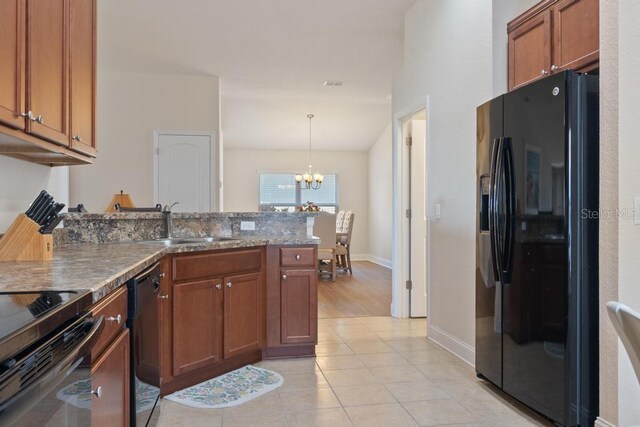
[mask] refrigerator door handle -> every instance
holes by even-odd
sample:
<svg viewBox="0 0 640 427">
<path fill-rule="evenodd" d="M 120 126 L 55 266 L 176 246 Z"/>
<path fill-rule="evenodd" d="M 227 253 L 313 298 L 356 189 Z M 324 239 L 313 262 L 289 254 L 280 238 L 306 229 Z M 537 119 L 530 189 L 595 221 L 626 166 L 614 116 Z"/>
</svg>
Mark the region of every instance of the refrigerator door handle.
<svg viewBox="0 0 640 427">
<path fill-rule="evenodd" d="M 511 278 L 513 263 L 513 253 L 515 237 L 516 192 L 515 189 L 515 177 L 514 160 L 512 142 L 510 137 L 504 137 L 502 146 L 504 162 L 503 168 L 506 188 L 506 204 L 505 208 L 506 214 L 504 249 L 502 259 L 503 263 L 501 267 L 504 282 L 509 283 Z"/>
<path fill-rule="evenodd" d="M 496 282 L 501 280 L 498 243 L 497 225 L 498 221 L 498 180 L 500 165 L 500 154 L 502 143 L 502 138 L 495 138 L 493 142 L 493 146 L 491 154 L 490 181 L 489 208 L 489 226 L 490 236 L 491 256 L 494 275 Z"/>
</svg>

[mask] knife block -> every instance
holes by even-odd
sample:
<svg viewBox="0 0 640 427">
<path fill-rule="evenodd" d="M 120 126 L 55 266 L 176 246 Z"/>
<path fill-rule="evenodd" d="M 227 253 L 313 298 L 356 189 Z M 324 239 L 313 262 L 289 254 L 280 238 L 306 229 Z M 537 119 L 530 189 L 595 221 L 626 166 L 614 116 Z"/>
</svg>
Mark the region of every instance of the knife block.
<svg viewBox="0 0 640 427">
<path fill-rule="evenodd" d="M 0 240 L 0 261 L 50 261 L 53 256 L 53 239 L 51 234 L 44 235 L 39 232 L 40 225 L 33 221 L 23 213 L 20 213 Z"/>
</svg>

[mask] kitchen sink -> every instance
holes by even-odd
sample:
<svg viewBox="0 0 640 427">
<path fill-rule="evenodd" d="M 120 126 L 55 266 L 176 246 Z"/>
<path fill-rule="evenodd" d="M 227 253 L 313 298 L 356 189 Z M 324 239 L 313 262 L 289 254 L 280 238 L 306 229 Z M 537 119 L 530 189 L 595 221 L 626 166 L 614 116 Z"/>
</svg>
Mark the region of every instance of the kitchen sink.
<svg viewBox="0 0 640 427">
<path fill-rule="evenodd" d="M 203 237 L 181 238 L 173 237 L 175 238 L 163 238 L 155 239 L 146 243 L 154 243 L 163 244 L 167 246 L 185 244 L 211 243 L 238 240 L 230 237 Z"/>
</svg>

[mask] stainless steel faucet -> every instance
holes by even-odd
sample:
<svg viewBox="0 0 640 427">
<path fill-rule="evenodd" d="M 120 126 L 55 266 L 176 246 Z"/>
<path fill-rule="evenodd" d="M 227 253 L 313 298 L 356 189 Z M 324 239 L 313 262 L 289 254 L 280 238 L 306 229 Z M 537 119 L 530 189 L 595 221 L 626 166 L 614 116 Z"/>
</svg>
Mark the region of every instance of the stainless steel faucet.
<svg viewBox="0 0 640 427">
<path fill-rule="evenodd" d="M 166 235 L 165 237 L 169 239 L 174 237 L 173 236 L 172 211 L 172 208 L 176 205 L 180 203 L 178 202 L 174 202 L 173 204 L 169 205 L 165 205 L 163 209 L 163 213 L 165 218 L 165 225 Z"/>
</svg>

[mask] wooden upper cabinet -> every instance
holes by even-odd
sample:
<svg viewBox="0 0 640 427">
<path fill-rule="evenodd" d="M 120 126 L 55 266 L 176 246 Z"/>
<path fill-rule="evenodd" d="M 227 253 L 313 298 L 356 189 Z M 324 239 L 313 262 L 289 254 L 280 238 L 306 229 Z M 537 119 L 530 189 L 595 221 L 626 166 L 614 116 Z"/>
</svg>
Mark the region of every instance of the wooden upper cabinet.
<svg viewBox="0 0 640 427">
<path fill-rule="evenodd" d="M 250 351 L 258 349 L 262 346 L 264 333 L 263 309 L 262 280 L 261 274 L 247 274 L 234 276 L 224 278 L 224 359 Z"/>
<path fill-rule="evenodd" d="M 69 0 L 69 65 L 70 105 L 70 148 L 88 155 L 95 156 L 96 152 L 95 129 L 95 118 L 96 35 L 95 23 L 96 19 L 96 0 Z"/>
<path fill-rule="evenodd" d="M 554 56 L 553 63 L 559 70 L 570 69 L 587 71 L 587 67 L 596 68 L 599 58 L 599 0 L 564 0 L 557 3 L 553 8 L 554 42 Z"/>
<path fill-rule="evenodd" d="M 509 90 L 513 89 L 548 75 L 551 65 L 551 37 L 552 33 L 551 22 L 552 16 L 551 11 L 547 10 L 527 22 L 510 33 L 508 37 L 509 61 Z"/>
<path fill-rule="evenodd" d="M 27 38 L 27 109 L 33 113 L 34 119 L 28 121 L 27 128 L 28 132 L 61 145 L 69 146 L 69 127 L 68 106 L 69 102 L 68 81 L 68 4 L 67 0 L 27 0 L 28 25 Z"/>
<path fill-rule="evenodd" d="M 222 332 L 220 315 L 222 311 L 221 303 L 223 294 L 220 280 L 207 280 L 205 281 L 177 284 L 173 285 L 172 336 L 172 375 L 177 376 L 212 364 L 221 360 L 221 354 Z"/>
<path fill-rule="evenodd" d="M 0 122 L 19 129 L 25 129 L 25 118 L 20 116 L 24 111 L 24 66 L 25 60 L 24 55 L 26 16 L 26 9 L 24 0 L 2 0 L 0 4 Z"/>
<path fill-rule="evenodd" d="M 513 20 L 507 25 L 508 37 L 508 61 L 509 91 L 548 75 L 570 69 L 581 72 L 591 71 L 599 67 L 599 0 L 543 0 Z"/>
</svg>

